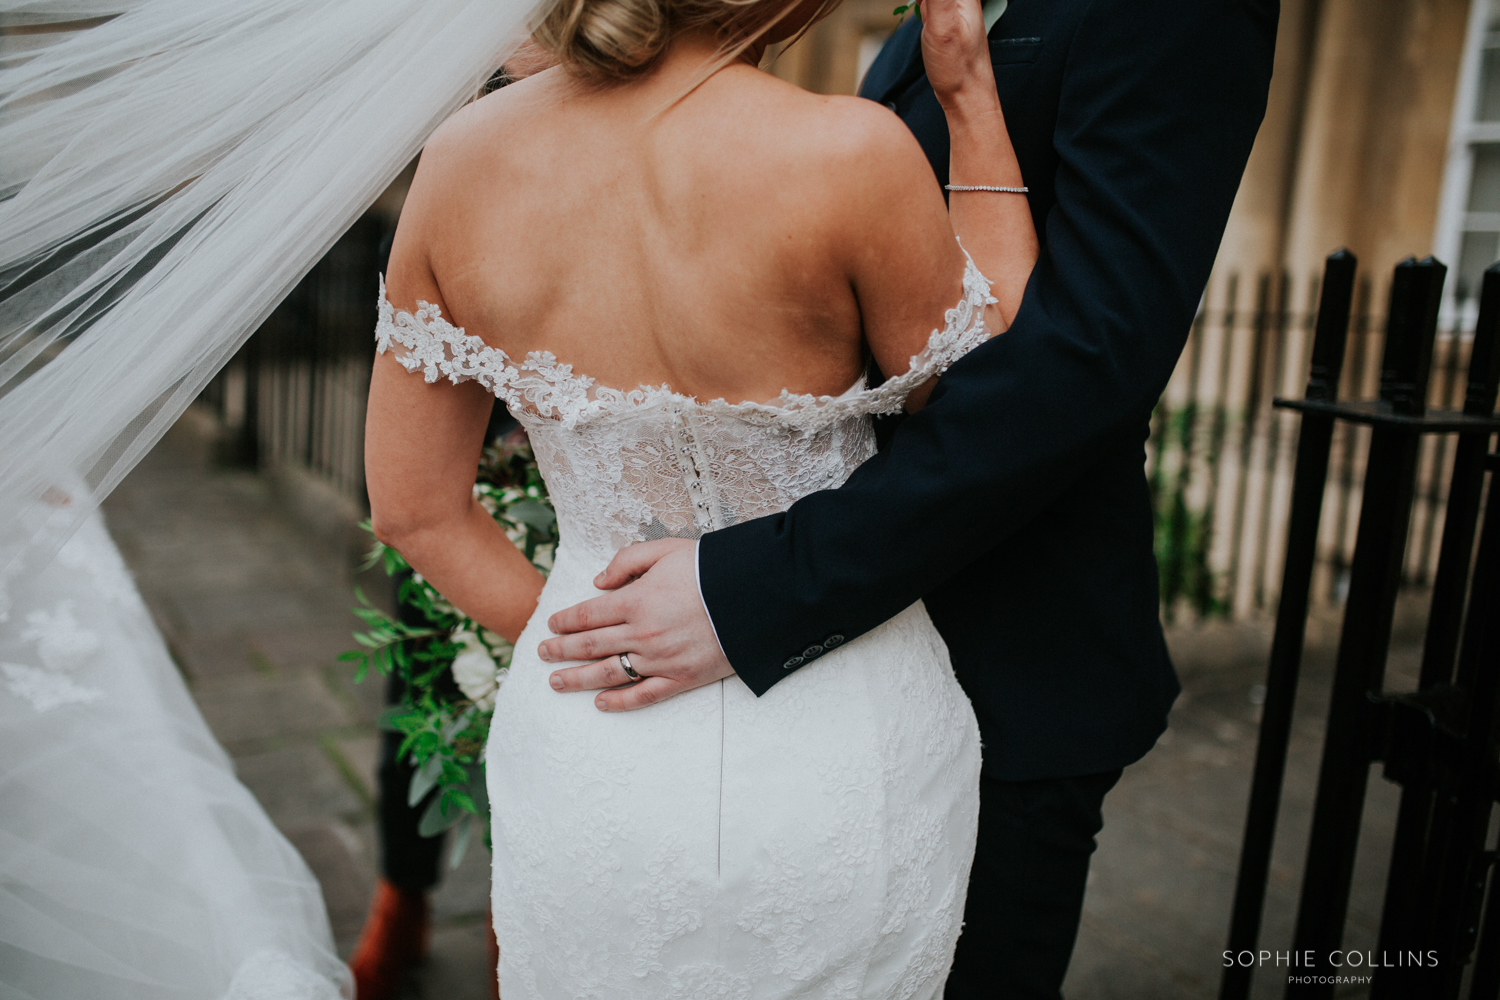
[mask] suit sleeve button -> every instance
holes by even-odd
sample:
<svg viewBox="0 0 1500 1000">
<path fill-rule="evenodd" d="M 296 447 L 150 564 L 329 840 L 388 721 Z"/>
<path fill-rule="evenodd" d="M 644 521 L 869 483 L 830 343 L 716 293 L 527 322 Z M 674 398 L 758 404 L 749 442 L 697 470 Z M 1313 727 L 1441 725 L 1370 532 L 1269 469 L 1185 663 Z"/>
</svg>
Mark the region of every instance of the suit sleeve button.
<svg viewBox="0 0 1500 1000">
<path fill-rule="evenodd" d="M 824 647 L 817 644 L 813 644 L 805 649 L 801 655 L 806 659 L 813 659 L 824 652 Z"/>
<path fill-rule="evenodd" d="M 844 637 L 840 634 L 833 634 L 823 641 L 824 650 L 834 648 L 841 644 L 845 641 Z"/>
<path fill-rule="evenodd" d="M 786 670 L 791 670 L 805 662 L 804 657 L 795 655 L 786 660 L 782 668 Z"/>
</svg>

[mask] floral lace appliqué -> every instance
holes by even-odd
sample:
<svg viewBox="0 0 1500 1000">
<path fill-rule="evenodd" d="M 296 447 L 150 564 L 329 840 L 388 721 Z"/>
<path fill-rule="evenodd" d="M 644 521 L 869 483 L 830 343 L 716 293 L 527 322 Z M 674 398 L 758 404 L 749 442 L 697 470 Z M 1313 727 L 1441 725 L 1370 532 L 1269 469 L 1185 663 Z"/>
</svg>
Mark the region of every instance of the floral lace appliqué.
<svg viewBox="0 0 1500 1000">
<path fill-rule="evenodd" d="M 4 674 L 6 687 L 11 694 L 28 702 L 36 712 L 45 712 L 65 704 L 88 703 L 101 699 L 105 695 L 101 690 L 80 685 L 68 676 L 57 671 L 11 663 L 0 663 L 0 673 Z"/>
<path fill-rule="evenodd" d="M 574 372 L 572 364 L 560 363 L 551 351 L 532 351 L 518 364 L 508 354 L 444 320 L 439 306 L 419 300 L 416 313 L 396 310 L 386 297 L 383 275 L 380 279 L 376 336 L 378 353 L 390 352 L 410 372 L 422 371 L 425 381 L 478 381 L 514 410 L 523 409 L 573 425 L 588 417 L 672 399 L 719 413 L 793 421 L 806 426 L 814 413 L 826 420 L 852 415 L 896 412 L 916 386 L 946 371 L 951 364 L 990 336 L 982 318 L 984 307 L 997 301 L 990 293 L 990 283 L 968 258 L 963 279 L 964 298 L 945 314 L 945 326 L 932 331 L 925 349 L 910 359 L 910 369 L 876 387 L 837 397 L 793 393 L 785 389 L 774 401 L 728 403 L 722 399 L 703 402 L 671 390 L 669 386 L 641 386 L 630 391 L 601 386 L 591 377 Z"/>
<path fill-rule="evenodd" d="M 477 381 L 503 401 L 528 430 L 541 469 L 556 501 L 564 543 L 604 554 L 632 542 L 661 537 L 690 537 L 783 509 L 814 490 L 837 488 L 875 449 L 871 416 L 898 411 L 912 391 L 988 338 L 983 308 L 994 301 L 989 283 L 969 259 L 965 269 L 962 300 L 946 312 L 944 326 L 932 332 L 923 351 L 911 358 L 909 369 L 874 388 L 856 387 L 838 397 L 783 392 L 771 402 L 700 401 L 663 385 L 624 390 L 603 386 L 546 351 L 529 353 L 520 361 L 446 321 L 438 307 L 422 301 L 415 313 L 396 310 L 380 288 L 377 348 L 428 381 Z"/>
</svg>

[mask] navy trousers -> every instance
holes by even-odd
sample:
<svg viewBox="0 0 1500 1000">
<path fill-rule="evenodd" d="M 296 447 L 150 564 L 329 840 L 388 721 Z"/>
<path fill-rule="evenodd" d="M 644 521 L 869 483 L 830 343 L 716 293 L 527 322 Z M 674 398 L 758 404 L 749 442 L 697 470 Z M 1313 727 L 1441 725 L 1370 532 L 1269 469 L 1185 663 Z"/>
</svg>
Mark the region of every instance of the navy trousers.
<svg viewBox="0 0 1500 1000">
<path fill-rule="evenodd" d="M 976 853 L 969 884 L 964 926 L 944 995 L 946 1000 L 1058 1000 L 1077 934 L 1091 857 L 1102 822 L 1102 802 L 1107 792 L 1119 781 L 1121 769 L 1086 776 L 1022 781 L 1006 781 L 981 777 L 981 802 Z"/>
</svg>

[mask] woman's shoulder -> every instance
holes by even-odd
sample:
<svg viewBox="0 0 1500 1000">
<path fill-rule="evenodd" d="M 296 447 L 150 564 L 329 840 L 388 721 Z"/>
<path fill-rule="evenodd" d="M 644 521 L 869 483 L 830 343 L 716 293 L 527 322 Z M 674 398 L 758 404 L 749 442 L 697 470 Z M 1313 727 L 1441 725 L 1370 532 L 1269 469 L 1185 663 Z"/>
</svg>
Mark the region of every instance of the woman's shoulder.
<svg viewBox="0 0 1500 1000">
<path fill-rule="evenodd" d="M 768 74 L 758 73 L 760 89 L 775 102 L 777 112 L 770 126 L 811 155 L 825 158 L 894 155 L 918 147 L 914 136 L 891 110 L 876 102 L 858 96 L 814 93 Z"/>
<path fill-rule="evenodd" d="M 910 130 L 891 110 L 876 102 L 854 96 L 817 94 L 759 72 L 760 79 L 739 94 L 739 106 L 725 108 L 729 118 L 753 124 L 741 130 L 741 143 L 764 151 L 796 172 L 798 183 L 821 185 L 826 196 L 859 201 L 873 195 L 880 196 L 909 183 L 931 183 L 933 173 L 921 148 Z"/>
<path fill-rule="evenodd" d="M 512 145 L 528 124 L 538 124 L 538 112 L 544 112 L 548 104 L 561 102 L 556 77 L 564 71 L 554 68 L 505 86 L 468 103 L 453 113 L 434 130 L 424 145 L 423 154 L 448 159 L 490 155 L 503 141 Z"/>
</svg>

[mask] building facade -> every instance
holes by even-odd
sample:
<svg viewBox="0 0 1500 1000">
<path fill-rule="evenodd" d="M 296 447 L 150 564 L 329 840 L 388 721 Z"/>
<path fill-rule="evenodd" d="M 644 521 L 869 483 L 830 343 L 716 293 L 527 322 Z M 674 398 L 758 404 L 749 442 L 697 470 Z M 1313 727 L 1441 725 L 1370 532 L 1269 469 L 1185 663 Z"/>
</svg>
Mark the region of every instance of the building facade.
<svg viewBox="0 0 1500 1000">
<path fill-rule="evenodd" d="M 1452 406 L 1461 395 L 1481 273 L 1500 255 L 1500 0 L 1282 0 L 1275 67 L 1268 105 L 1188 347 L 1158 407 L 1146 459 L 1155 498 L 1164 615 L 1251 617 L 1275 609 L 1297 428 L 1296 418 L 1271 406 L 1273 397 L 1302 394 L 1323 257 L 1344 246 L 1359 255 L 1362 277 L 1341 394 L 1370 399 L 1378 389 L 1385 299 L 1392 267 L 1403 257 L 1433 254 L 1451 267 L 1429 402 Z M 814 91 L 851 93 L 896 22 L 889 0 L 849 0 L 771 64 L 772 72 Z M 1366 430 L 1345 427 L 1336 442 L 1323 523 L 1315 599 L 1334 606 L 1341 601 L 1358 521 Z M 1423 442 L 1421 486 L 1408 550 L 1407 579 L 1420 587 L 1430 578 L 1440 537 L 1450 446 L 1437 437 Z"/>
<path fill-rule="evenodd" d="M 1281 268 L 1293 274 L 1313 273 L 1329 250 L 1345 245 L 1374 267 L 1387 268 L 1406 255 L 1434 253 L 1460 271 L 1468 287 L 1500 253 L 1500 3 L 1495 0 L 1282 0 L 1275 69 L 1268 107 L 1221 250 L 1219 271 L 1248 273 Z M 891 0 L 846 0 L 793 47 L 775 56 L 772 73 L 821 93 L 855 93 L 864 72 L 897 22 Z"/>
</svg>

